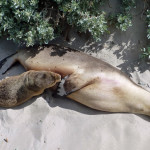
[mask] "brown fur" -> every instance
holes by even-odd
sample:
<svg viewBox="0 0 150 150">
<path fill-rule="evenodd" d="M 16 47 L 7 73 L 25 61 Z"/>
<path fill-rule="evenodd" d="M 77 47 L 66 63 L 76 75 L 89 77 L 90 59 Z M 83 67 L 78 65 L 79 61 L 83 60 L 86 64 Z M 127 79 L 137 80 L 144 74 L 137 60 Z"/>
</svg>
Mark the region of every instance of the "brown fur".
<svg viewBox="0 0 150 150">
<path fill-rule="evenodd" d="M 134 83 L 125 75 L 120 71 L 114 67 L 107 63 L 99 59 L 93 57 L 82 52 L 68 48 L 55 45 L 51 45 L 47 47 L 37 47 L 29 48 L 21 50 L 15 55 L 10 59 L 8 61 L 4 66 L 14 62 L 18 61 L 28 70 L 42 70 L 51 71 L 60 74 L 62 77 L 69 76 L 65 82 L 64 87 L 67 94 L 67 97 L 72 99 L 94 109 L 112 112 L 129 112 L 150 115 L 150 93 L 138 86 Z"/>
<path fill-rule="evenodd" d="M 3 107 L 13 107 L 21 104 L 28 100 L 32 97 L 41 94 L 47 88 L 54 86 L 54 85 L 61 80 L 60 75 L 53 73 L 49 71 L 29 71 L 17 76 L 12 76 L 8 78 L 4 79 L 0 82 L 0 106 Z"/>
</svg>

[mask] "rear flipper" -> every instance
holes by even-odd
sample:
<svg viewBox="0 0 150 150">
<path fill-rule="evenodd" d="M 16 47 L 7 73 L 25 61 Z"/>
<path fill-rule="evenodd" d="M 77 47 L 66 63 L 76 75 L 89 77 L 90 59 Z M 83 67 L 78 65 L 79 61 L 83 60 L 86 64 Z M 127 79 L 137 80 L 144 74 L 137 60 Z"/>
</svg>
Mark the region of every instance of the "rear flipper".
<svg viewBox="0 0 150 150">
<path fill-rule="evenodd" d="M 0 61 L 0 69 L 2 67 L 5 62 L 6 62 L 9 57 L 11 57 L 17 53 L 17 52 L 14 53 L 6 57 Z"/>
<path fill-rule="evenodd" d="M 0 74 L 4 74 L 12 67 L 15 62 L 17 62 L 16 55 L 17 51 L 16 53 L 10 55 L 0 61 L 0 66 L 1 70 L 0 68 Z M 8 58 L 9 58 L 9 59 L 8 60 Z"/>
</svg>

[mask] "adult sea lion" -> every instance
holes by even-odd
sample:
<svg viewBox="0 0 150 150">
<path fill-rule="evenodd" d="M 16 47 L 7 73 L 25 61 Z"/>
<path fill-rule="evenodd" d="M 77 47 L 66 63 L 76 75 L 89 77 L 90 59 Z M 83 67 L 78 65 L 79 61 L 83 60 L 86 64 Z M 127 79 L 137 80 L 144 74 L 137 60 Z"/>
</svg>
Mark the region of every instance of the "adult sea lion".
<svg viewBox="0 0 150 150">
<path fill-rule="evenodd" d="M 64 88 L 67 94 L 66 96 L 74 100 L 94 109 L 112 112 L 128 112 L 141 114 L 150 115 L 150 93 L 132 82 L 129 78 L 116 68 L 105 62 L 99 59 L 93 57 L 84 53 L 70 48 L 62 47 L 55 45 L 51 45 L 46 47 L 40 47 L 26 48 L 20 51 L 8 60 L 4 66 L 9 66 L 18 61 L 24 66 L 26 70 L 42 70 L 51 71 L 59 74 L 63 77 L 68 76 L 64 84 Z M 3 66 L 1 71 L 3 72 L 5 71 Z"/>
<path fill-rule="evenodd" d="M 59 82 L 61 78 L 59 74 L 53 73 L 49 71 L 36 71 L 30 70 L 32 71 L 28 71 L 20 75 L 16 76 L 12 76 L 1 81 L 0 82 L 0 106 L 3 107 L 13 107 L 21 104 L 25 102 L 31 98 L 32 97 L 41 94 L 45 89 L 53 86 L 58 82 Z"/>
</svg>

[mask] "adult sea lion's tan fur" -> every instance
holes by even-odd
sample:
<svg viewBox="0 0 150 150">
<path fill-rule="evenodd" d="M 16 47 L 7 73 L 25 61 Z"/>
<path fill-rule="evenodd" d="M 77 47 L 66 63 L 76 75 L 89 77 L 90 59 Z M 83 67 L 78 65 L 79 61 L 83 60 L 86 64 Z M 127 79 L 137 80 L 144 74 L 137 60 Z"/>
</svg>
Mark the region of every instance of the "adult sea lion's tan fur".
<svg viewBox="0 0 150 150">
<path fill-rule="evenodd" d="M 45 89 L 53 86 L 58 82 L 59 82 L 61 78 L 59 74 L 53 73 L 49 71 L 29 71 L 17 76 L 12 76 L 1 81 L 0 82 L 0 106 L 3 107 L 11 107 L 19 105 L 30 99 L 32 97 L 41 94 Z"/>
<path fill-rule="evenodd" d="M 20 51 L 10 59 L 8 59 L 7 65 L 14 62 L 18 61 L 28 70 L 45 70 L 54 72 L 58 73 L 63 77 L 69 75 L 68 79 L 65 82 L 64 87 L 67 93 L 68 93 L 67 97 L 79 102 L 94 109 L 112 112 L 129 112 L 150 115 L 150 93 L 138 86 L 134 83 L 120 71 L 114 67 L 107 63 L 101 60 L 88 55 L 82 52 L 77 51 L 69 48 L 65 48 L 54 45 L 50 45 L 52 46 L 41 48 L 35 48 L 37 47 L 25 49 Z"/>
</svg>

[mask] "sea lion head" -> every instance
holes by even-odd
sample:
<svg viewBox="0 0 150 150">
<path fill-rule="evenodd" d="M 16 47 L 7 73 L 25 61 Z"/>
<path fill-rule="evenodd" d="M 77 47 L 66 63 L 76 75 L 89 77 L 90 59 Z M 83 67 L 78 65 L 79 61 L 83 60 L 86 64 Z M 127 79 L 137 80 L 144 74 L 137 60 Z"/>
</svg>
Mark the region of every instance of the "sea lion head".
<svg viewBox="0 0 150 150">
<path fill-rule="evenodd" d="M 26 75 L 29 77 L 26 77 L 26 84 L 28 87 L 36 90 L 37 89 L 45 89 L 53 86 L 58 82 L 60 82 L 61 78 L 61 76 L 59 74 L 48 71 L 31 71 Z"/>
</svg>

